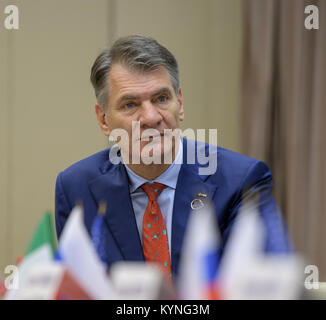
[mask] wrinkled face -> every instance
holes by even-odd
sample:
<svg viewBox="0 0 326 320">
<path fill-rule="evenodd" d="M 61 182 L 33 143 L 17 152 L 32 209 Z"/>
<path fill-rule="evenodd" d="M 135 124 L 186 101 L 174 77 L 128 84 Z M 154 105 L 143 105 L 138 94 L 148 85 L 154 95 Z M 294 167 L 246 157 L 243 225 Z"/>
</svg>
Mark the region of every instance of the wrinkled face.
<svg viewBox="0 0 326 320">
<path fill-rule="evenodd" d="M 108 112 L 105 113 L 101 106 L 96 105 L 96 113 L 101 127 L 105 135 L 109 136 L 116 129 L 123 129 L 128 133 L 129 139 L 129 143 L 124 145 L 120 144 L 121 148 L 128 148 L 129 155 L 136 152 L 145 152 L 144 148 L 153 149 L 153 152 L 161 154 L 171 151 L 170 145 L 164 143 L 163 135 L 165 129 L 175 129 L 179 128 L 179 122 L 183 120 L 184 114 L 181 89 L 176 96 L 168 72 L 165 67 L 159 67 L 154 71 L 143 73 L 139 73 L 128 69 L 120 64 L 116 64 L 111 68 L 109 76 L 109 87 Z M 133 123 L 140 126 L 138 136 L 133 129 Z M 139 150 L 134 149 L 138 143 Z M 152 131 L 147 129 L 154 129 L 158 131 Z M 172 142 L 172 149 L 175 143 Z"/>
</svg>

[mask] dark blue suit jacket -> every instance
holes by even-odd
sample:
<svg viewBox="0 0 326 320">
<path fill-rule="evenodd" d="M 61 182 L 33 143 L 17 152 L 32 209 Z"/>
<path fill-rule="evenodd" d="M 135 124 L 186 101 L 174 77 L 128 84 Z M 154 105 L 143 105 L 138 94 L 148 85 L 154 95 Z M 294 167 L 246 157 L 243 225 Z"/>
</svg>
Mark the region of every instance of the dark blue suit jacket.
<svg viewBox="0 0 326 320">
<path fill-rule="evenodd" d="M 197 193 L 203 193 L 213 200 L 215 208 L 216 220 L 222 236 L 222 252 L 231 230 L 236 216 L 243 201 L 258 193 L 260 200 L 259 205 L 260 213 L 267 231 L 266 252 L 288 252 L 291 247 L 283 222 L 271 193 L 272 189 L 272 175 L 268 167 L 262 162 L 219 147 L 213 147 L 213 152 L 217 159 L 217 169 L 215 173 L 208 175 L 199 175 L 198 170 L 200 166 L 197 160 L 194 164 L 187 164 L 187 147 L 198 148 L 208 152 L 208 145 L 206 144 L 183 139 L 183 151 L 184 163 L 181 167 L 176 188 L 173 211 L 171 252 L 172 268 L 173 275 L 177 274 L 184 235 L 191 209 L 190 205 L 193 199 L 198 198 Z M 105 215 L 105 245 L 107 252 L 107 263 L 109 267 L 115 261 L 124 260 L 143 261 L 144 257 L 129 191 L 128 177 L 123 164 L 112 164 L 109 159 L 109 148 L 93 155 L 74 164 L 58 175 L 56 184 L 55 207 L 56 229 L 59 238 L 70 212 L 77 202 L 82 201 L 85 213 L 84 217 L 86 228 L 90 232 L 93 221 L 97 213 L 99 203 L 103 201 L 107 202 L 107 211 Z"/>
</svg>

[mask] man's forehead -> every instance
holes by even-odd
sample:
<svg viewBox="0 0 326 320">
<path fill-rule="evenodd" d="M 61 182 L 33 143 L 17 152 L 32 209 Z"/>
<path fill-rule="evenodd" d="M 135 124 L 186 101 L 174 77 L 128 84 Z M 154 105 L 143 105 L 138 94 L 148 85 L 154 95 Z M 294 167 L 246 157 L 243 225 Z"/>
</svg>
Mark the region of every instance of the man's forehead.
<svg viewBox="0 0 326 320">
<path fill-rule="evenodd" d="M 145 91 L 149 90 L 156 91 L 164 84 L 164 87 L 172 87 L 171 81 L 168 72 L 166 68 L 162 66 L 158 66 L 155 70 L 147 71 L 144 72 L 132 70 L 120 64 L 112 66 L 109 76 L 110 90 L 119 91 L 115 93 L 119 93 L 122 91 L 140 91 Z"/>
</svg>

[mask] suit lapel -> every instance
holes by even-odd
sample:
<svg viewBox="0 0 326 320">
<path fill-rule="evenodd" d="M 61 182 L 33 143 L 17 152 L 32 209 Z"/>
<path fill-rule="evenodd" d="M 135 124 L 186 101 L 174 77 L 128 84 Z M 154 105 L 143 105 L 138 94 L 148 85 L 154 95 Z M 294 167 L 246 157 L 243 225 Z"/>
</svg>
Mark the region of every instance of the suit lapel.
<svg viewBox="0 0 326 320">
<path fill-rule="evenodd" d="M 89 187 L 98 205 L 101 201 L 105 201 L 107 205 L 107 211 L 105 215 L 105 220 L 111 232 L 114 237 L 121 252 L 125 260 L 142 261 L 144 258 L 140 239 L 131 200 L 127 175 L 124 167 L 122 163 L 110 166 L 103 175 L 90 182 Z"/>
<path fill-rule="evenodd" d="M 181 167 L 176 188 L 174 202 L 172 224 L 172 239 L 171 243 L 172 249 L 172 270 L 173 274 L 177 273 L 184 236 L 191 211 L 191 203 L 194 199 L 199 198 L 196 194 L 201 193 L 206 194 L 208 199 L 213 199 L 215 193 L 217 189 L 217 184 L 210 184 L 207 180 L 209 176 L 203 176 L 199 175 L 198 170 L 199 168 L 197 164 L 183 164 Z M 184 140 L 184 163 L 186 163 L 187 152 L 186 150 L 187 144 L 192 143 L 185 139 Z"/>
</svg>

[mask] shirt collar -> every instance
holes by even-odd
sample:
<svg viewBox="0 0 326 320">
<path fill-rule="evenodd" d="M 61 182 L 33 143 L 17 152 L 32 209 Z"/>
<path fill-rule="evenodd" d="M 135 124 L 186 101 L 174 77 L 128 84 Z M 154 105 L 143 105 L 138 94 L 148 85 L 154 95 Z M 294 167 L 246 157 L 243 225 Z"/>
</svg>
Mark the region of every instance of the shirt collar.
<svg viewBox="0 0 326 320">
<path fill-rule="evenodd" d="M 158 177 L 152 181 L 143 178 L 138 175 L 134 172 L 124 163 L 123 163 L 126 169 L 128 175 L 129 181 L 130 193 L 135 192 L 139 187 L 145 183 L 150 183 L 157 182 L 165 185 L 173 189 L 177 189 L 176 188 L 178 177 L 179 172 L 181 167 L 183 156 L 182 137 L 179 142 L 179 149 L 176 157 L 170 167 L 165 171 Z"/>
</svg>

